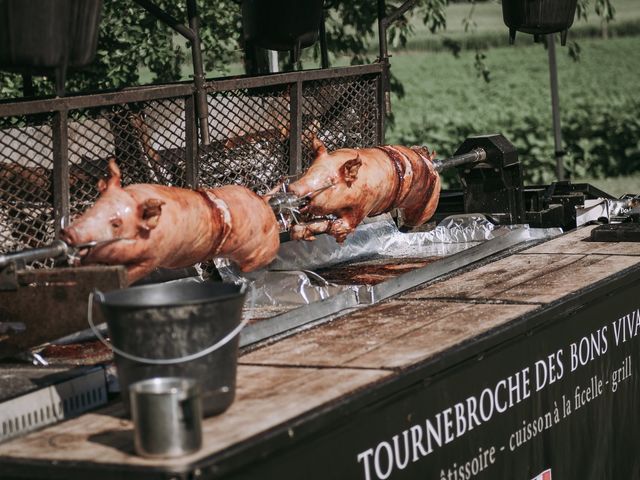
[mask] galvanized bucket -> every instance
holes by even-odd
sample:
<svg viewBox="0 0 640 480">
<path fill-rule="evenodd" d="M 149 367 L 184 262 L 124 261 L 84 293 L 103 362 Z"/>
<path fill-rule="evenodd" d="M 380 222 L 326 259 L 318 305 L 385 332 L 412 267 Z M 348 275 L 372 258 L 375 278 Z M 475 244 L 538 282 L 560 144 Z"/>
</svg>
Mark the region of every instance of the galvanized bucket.
<svg viewBox="0 0 640 480">
<path fill-rule="evenodd" d="M 106 320 L 116 363 L 122 399 L 127 413 L 129 409 L 129 385 L 135 382 L 156 377 L 179 377 L 195 379 L 201 385 L 204 416 L 215 415 L 227 409 L 234 399 L 236 376 L 239 334 L 245 323 L 241 321 L 245 292 L 241 286 L 216 282 L 171 282 L 167 283 L 134 287 L 105 293 L 93 292 Z M 104 340 L 93 324 L 89 314 L 90 325 L 98 337 Z"/>
</svg>

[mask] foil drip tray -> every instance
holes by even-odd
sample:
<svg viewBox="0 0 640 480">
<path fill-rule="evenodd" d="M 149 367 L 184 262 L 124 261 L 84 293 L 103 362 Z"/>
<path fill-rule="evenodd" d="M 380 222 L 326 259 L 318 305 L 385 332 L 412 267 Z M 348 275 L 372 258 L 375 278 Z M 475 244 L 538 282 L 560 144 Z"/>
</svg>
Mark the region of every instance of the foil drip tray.
<svg viewBox="0 0 640 480">
<path fill-rule="evenodd" d="M 389 216 L 378 217 L 362 225 L 340 246 L 329 235 L 322 235 L 312 242 L 287 242 L 283 244 L 275 261 L 267 269 L 243 275 L 226 261 L 215 261 L 223 281 L 246 283 L 250 289 L 244 315 L 252 319 L 241 335 L 240 346 L 245 347 L 273 338 L 278 338 L 383 300 L 524 243 L 544 240 L 563 233 L 560 228 L 532 229 L 525 225 L 517 225 L 496 227 L 482 215 L 461 215 L 447 218 L 430 230 L 407 233 L 400 232 Z"/>
</svg>

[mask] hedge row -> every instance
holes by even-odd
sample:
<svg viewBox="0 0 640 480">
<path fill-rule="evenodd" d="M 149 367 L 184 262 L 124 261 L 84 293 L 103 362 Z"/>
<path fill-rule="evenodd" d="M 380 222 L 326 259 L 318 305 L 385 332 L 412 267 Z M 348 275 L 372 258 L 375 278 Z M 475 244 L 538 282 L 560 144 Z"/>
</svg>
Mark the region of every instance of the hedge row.
<svg viewBox="0 0 640 480">
<path fill-rule="evenodd" d="M 410 39 L 405 47 L 406 50 L 416 50 L 436 52 L 445 51 L 458 51 L 494 48 L 508 46 L 509 42 L 507 27 L 502 31 L 476 32 L 472 34 L 460 34 L 418 35 Z M 640 19 L 616 21 L 610 24 L 608 35 L 613 38 L 636 36 L 640 35 Z M 602 29 L 595 25 L 578 25 L 571 28 L 568 35 L 568 41 L 579 41 L 585 39 L 602 38 Z M 516 37 L 515 46 L 525 46 L 533 42 L 531 35 L 519 33 Z"/>
<path fill-rule="evenodd" d="M 600 178 L 631 174 L 640 171 L 640 101 L 632 102 L 619 98 L 615 105 L 582 101 L 577 103 L 563 115 L 562 132 L 566 153 L 565 164 L 571 176 Z M 441 118 L 438 122 L 430 123 L 426 120 L 414 123 L 409 131 L 400 133 L 398 143 L 435 146 L 446 155 L 454 152 L 464 138 L 480 133 L 501 132 L 516 146 L 524 166 L 525 176 L 528 183 L 548 183 L 555 178 L 554 138 L 549 119 L 524 112 L 520 115 L 512 111 L 500 121 L 496 121 L 492 130 L 480 130 L 477 120 L 462 116 Z"/>
</svg>

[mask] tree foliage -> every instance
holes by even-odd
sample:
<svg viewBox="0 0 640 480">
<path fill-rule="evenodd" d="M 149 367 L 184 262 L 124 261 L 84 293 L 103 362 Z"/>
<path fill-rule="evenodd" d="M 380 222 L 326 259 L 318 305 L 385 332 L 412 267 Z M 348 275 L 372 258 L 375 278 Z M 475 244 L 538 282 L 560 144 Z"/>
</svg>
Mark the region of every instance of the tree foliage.
<svg viewBox="0 0 640 480">
<path fill-rule="evenodd" d="M 183 78 L 185 72 L 189 74 L 190 54 L 186 41 L 131 0 L 106 0 L 104 4 L 96 59 L 88 68 L 69 72 L 66 88 L 69 93 L 119 88 L 141 84 L 140 71 L 146 69 L 152 73 L 152 82 L 173 82 Z M 335 56 L 349 55 L 353 65 L 372 61 L 370 47 L 377 42 L 377 2 L 373 0 L 355 1 L 326 0 L 325 5 L 328 9 L 326 28 L 329 50 Z M 223 66 L 238 60 L 238 53 L 241 49 L 241 16 L 239 0 L 217 0 L 213 2 L 198 1 L 201 20 L 201 36 L 206 70 L 210 72 L 215 64 L 217 70 L 225 71 Z M 449 0 L 419 0 L 409 15 L 420 18 L 432 33 L 446 27 L 446 7 Z M 389 28 L 389 45 L 404 47 L 413 30 L 408 14 L 401 17 Z M 0 97 L 21 97 L 22 81 L 19 75 L 0 73 Z M 155 0 L 156 4 L 176 18 L 186 22 L 186 1 Z M 593 0 L 596 13 L 601 16 L 603 23 L 613 18 L 614 10 L 610 0 Z M 470 4 L 469 14 L 464 20 L 465 31 L 472 34 L 475 30 L 474 12 L 475 0 L 467 0 Z M 484 64 L 484 54 L 477 50 L 475 66 L 479 76 L 488 81 L 489 73 Z M 53 93 L 52 82 L 35 79 L 36 92 L 41 95 Z M 586 18 L 590 0 L 579 0 L 577 18 Z M 402 0 L 386 0 L 388 14 L 403 4 Z M 392 88 L 399 93 L 403 92 L 400 83 L 392 77 Z M 456 46 L 452 44 L 451 49 L 455 54 Z"/>
<path fill-rule="evenodd" d="M 147 68 L 153 73 L 153 82 L 171 82 L 181 79 L 183 66 L 189 62 L 190 54 L 184 39 L 132 1 L 128 0 L 112 1 L 106 0 L 103 6 L 96 57 L 89 67 L 69 72 L 66 87 L 68 92 L 114 89 L 140 84 L 140 68 Z M 237 39 L 240 28 L 240 13 L 238 4 L 231 0 L 217 0 L 213 2 L 200 2 L 201 30 L 205 68 L 212 68 L 214 64 L 228 62 L 237 46 Z M 3 97 L 21 96 L 22 81 L 19 75 L 0 73 L 0 92 Z M 177 19 L 187 22 L 185 1 L 155 0 L 158 5 Z M 35 85 L 38 94 L 44 95 L 53 93 L 52 83 L 37 78 Z"/>
</svg>

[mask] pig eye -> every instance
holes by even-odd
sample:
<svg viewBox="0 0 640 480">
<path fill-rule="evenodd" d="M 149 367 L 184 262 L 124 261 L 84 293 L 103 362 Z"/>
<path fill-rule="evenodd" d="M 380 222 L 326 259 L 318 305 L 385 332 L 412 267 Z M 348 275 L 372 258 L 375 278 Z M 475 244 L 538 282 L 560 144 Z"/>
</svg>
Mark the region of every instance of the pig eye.
<svg viewBox="0 0 640 480">
<path fill-rule="evenodd" d="M 122 225 L 122 219 L 118 217 L 113 217 L 110 221 L 111 225 L 113 229 L 117 229 L 121 227 Z"/>
</svg>

